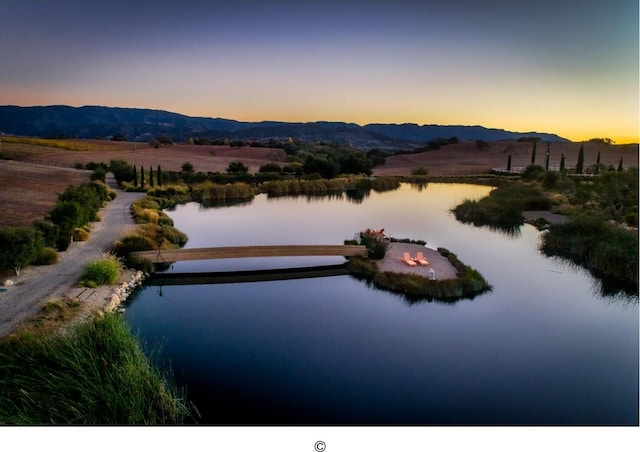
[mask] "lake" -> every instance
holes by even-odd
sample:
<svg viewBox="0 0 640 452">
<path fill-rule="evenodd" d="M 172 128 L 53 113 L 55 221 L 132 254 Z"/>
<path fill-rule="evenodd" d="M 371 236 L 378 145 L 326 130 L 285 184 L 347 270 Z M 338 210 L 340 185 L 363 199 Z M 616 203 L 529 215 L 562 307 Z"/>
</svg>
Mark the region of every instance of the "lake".
<svg viewBox="0 0 640 452">
<path fill-rule="evenodd" d="M 426 240 L 430 248 L 444 247 L 457 254 L 462 262 L 479 270 L 493 287 L 491 292 L 455 303 L 429 302 L 410 303 L 402 296 L 379 290 L 349 275 L 242 283 L 163 285 L 161 279 L 138 290 L 128 306 L 124 318 L 161 363 L 169 363 L 177 384 L 184 387 L 202 416 L 196 422 L 209 425 L 638 425 L 638 298 L 626 295 L 603 296 L 598 282 L 587 271 L 543 255 L 537 250 L 541 232 L 526 224 L 514 236 L 458 223 L 449 210 L 461 201 L 486 196 L 491 187 L 461 184 L 430 184 L 424 188 L 404 184 L 397 190 L 359 197 L 275 198 L 259 195 L 249 204 L 207 209 L 191 202 L 168 212 L 177 227 L 189 236 L 188 248 L 241 245 L 300 244 L 340 244 L 365 228 L 383 229 L 392 237 Z M 174 263 L 167 273 L 237 271 L 342 264 L 343 257 L 295 257 L 210 260 Z"/>
</svg>

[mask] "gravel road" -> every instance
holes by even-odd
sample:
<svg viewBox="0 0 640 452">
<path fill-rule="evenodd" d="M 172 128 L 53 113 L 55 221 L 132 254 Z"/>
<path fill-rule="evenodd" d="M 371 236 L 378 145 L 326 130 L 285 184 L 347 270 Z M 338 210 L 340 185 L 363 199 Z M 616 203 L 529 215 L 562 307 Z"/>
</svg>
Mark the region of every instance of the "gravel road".
<svg viewBox="0 0 640 452">
<path fill-rule="evenodd" d="M 11 277 L 15 285 L 6 287 L 7 291 L 0 293 L 0 337 L 10 334 L 19 324 L 35 316 L 49 299 L 62 296 L 77 284 L 81 273 L 88 262 L 98 258 L 114 244 L 126 231 L 135 227 L 130 211 L 130 204 L 145 195 L 141 193 L 129 193 L 119 190 L 111 174 L 107 179 L 108 185 L 117 191 L 118 196 L 100 211 L 101 221 L 92 223 L 89 240 L 85 242 L 73 242 L 65 252 L 59 253 L 59 263 L 48 266 L 31 266 L 23 270 L 19 276 Z"/>
</svg>

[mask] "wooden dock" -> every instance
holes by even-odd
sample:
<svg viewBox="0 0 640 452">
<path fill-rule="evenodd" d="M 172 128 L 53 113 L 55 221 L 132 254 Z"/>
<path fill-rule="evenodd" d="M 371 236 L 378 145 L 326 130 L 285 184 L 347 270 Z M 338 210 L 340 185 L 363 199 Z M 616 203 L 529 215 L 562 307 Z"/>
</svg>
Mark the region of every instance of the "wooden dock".
<svg viewBox="0 0 640 452">
<path fill-rule="evenodd" d="M 155 264 L 194 260 L 240 258 L 263 257 L 302 256 L 367 256 L 367 248 L 363 245 L 264 245 L 260 246 L 239 246 L 204 248 L 160 250 L 134 252 L 129 255 L 137 259 L 147 260 Z"/>
</svg>

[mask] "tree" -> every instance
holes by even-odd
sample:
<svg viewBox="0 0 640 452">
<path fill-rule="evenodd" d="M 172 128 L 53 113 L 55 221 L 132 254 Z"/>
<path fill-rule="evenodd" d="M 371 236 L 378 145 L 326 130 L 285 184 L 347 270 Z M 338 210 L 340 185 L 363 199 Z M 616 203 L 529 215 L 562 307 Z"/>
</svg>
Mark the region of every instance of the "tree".
<svg viewBox="0 0 640 452">
<path fill-rule="evenodd" d="M 194 168 L 192 164 L 191 163 L 187 161 L 182 164 L 181 168 L 183 172 L 190 173 L 194 172 Z"/>
<path fill-rule="evenodd" d="M 597 157 L 595 172 L 597 174 L 599 174 L 600 170 L 600 156 L 601 158 L 600 152 L 598 152 Z"/>
<path fill-rule="evenodd" d="M 127 137 L 122 133 L 118 132 L 112 136 L 111 141 L 126 141 L 127 139 Z"/>
<path fill-rule="evenodd" d="M 152 166 L 150 166 L 149 171 L 150 172 L 149 179 L 149 183 L 151 187 L 154 187 L 154 183 L 153 170 Z"/>
<path fill-rule="evenodd" d="M 576 171 L 579 175 L 583 173 L 584 159 L 584 145 L 581 145 L 578 156 L 578 158 L 576 166 Z"/>
<path fill-rule="evenodd" d="M 173 140 L 172 139 L 169 135 L 165 134 L 161 134 L 163 135 L 158 135 L 156 138 L 157 142 L 161 145 L 165 145 L 168 146 L 173 144 Z"/>
<path fill-rule="evenodd" d="M 312 174 L 316 173 L 326 179 L 332 179 L 338 175 L 340 168 L 339 164 L 333 160 L 327 158 L 314 155 L 310 155 L 306 157 L 303 166 L 303 172 L 307 174 Z"/>
<path fill-rule="evenodd" d="M 537 141 L 534 141 L 533 146 L 531 162 L 531 164 L 535 164 L 536 154 Z"/>
<path fill-rule="evenodd" d="M 560 166 L 560 170 L 561 172 L 565 171 L 565 158 L 564 154 L 561 155 Z"/>
<path fill-rule="evenodd" d="M 230 162 L 228 166 L 226 171 L 231 174 L 246 174 L 249 172 L 249 168 L 241 161 L 232 161 L 234 162 Z"/>
<path fill-rule="evenodd" d="M 511 155 L 508 156 L 507 167 L 507 171 L 509 171 L 510 173 L 511 169 L 512 157 Z"/>
<path fill-rule="evenodd" d="M 340 169 L 340 173 L 347 174 L 360 174 L 371 175 L 371 162 L 364 153 L 358 151 L 348 152 L 348 154 L 340 159 L 339 158 Z"/>
<path fill-rule="evenodd" d="M 621 157 L 619 162 L 617 170 L 618 172 L 622 172 L 623 170 L 623 158 Z"/>
<path fill-rule="evenodd" d="M 283 171 L 281 166 L 279 164 L 275 163 L 268 163 L 261 166 L 260 165 L 259 172 L 262 173 L 280 173 Z"/>
<path fill-rule="evenodd" d="M 550 143 L 547 143 L 547 147 L 545 164 L 545 168 L 548 172 L 549 168 L 550 150 Z"/>
<path fill-rule="evenodd" d="M 13 227 L 0 229 L 0 270 L 13 269 L 14 273 L 19 276 L 21 268 L 29 264 L 35 260 L 44 245 L 44 240 L 42 236 L 36 228 L 31 226 L 27 227 Z"/>
<path fill-rule="evenodd" d="M 145 181 L 144 168 L 141 164 L 141 187 L 144 188 L 145 186 Z"/>
<path fill-rule="evenodd" d="M 137 169 L 135 165 L 133 167 L 133 181 L 134 187 L 136 187 L 138 186 L 137 175 Z"/>
<path fill-rule="evenodd" d="M 157 180 L 158 186 L 162 186 L 162 174 L 161 167 L 159 164 L 157 167 Z"/>
<path fill-rule="evenodd" d="M 123 160 L 114 159 L 110 161 L 109 170 L 113 173 L 116 180 L 120 185 L 123 182 L 128 182 L 132 181 L 133 177 L 133 167 L 127 162 Z"/>
</svg>

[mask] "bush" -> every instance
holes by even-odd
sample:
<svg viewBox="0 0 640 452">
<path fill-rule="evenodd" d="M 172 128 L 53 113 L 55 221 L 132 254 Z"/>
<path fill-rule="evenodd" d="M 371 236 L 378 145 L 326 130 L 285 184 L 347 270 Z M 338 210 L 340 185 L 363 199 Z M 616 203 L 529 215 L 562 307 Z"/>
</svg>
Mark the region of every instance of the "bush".
<svg viewBox="0 0 640 452">
<path fill-rule="evenodd" d="M 76 241 L 87 241 L 89 238 L 89 233 L 84 229 L 80 228 L 76 228 L 73 232 L 73 240 Z"/>
<path fill-rule="evenodd" d="M 542 166 L 534 164 L 529 164 L 526 168 L 521 177 L 525 180 L 534 180 L 543 175 L 547 171 Z"/>
<path fill-rule="evenodd" d="M 17 276 L 19 275 L 20 269 L 33 261 L 38 255 L 44 244 L 44 239 L 37 228 L 30 226 L 28 227 L 20 227 L 0 228 L 0 270 L 4 270 L 13 269 Z"/>
<path fill-rule="evenodd" d="M 429 172 L 427 168 L 423 166 L 419 166 L 419 167 L 413 169 L 411 172 L 412 175 L 419 175 L 424 176 L 429 174 Z"/>
<path fill-rule="evenodd" d="M 93 282 L 99 285 L 110 285 L 115 283 L 120 276 L 121 266 L 122 268 L 121 262 L 113 255 L 107 253 L 104 257 L 91 262 L 86 266 L 81 276 L 81 280 L 88 282 Z"/>
<path fill-rule="evenodd" d="M 32 264 L 37 265 L 51 265 L 57 263 L 59 258 L 58 254 L 56 250 L 50 247 L 43 247 L 38 254 L 32 263 Z"/>
</svg>

